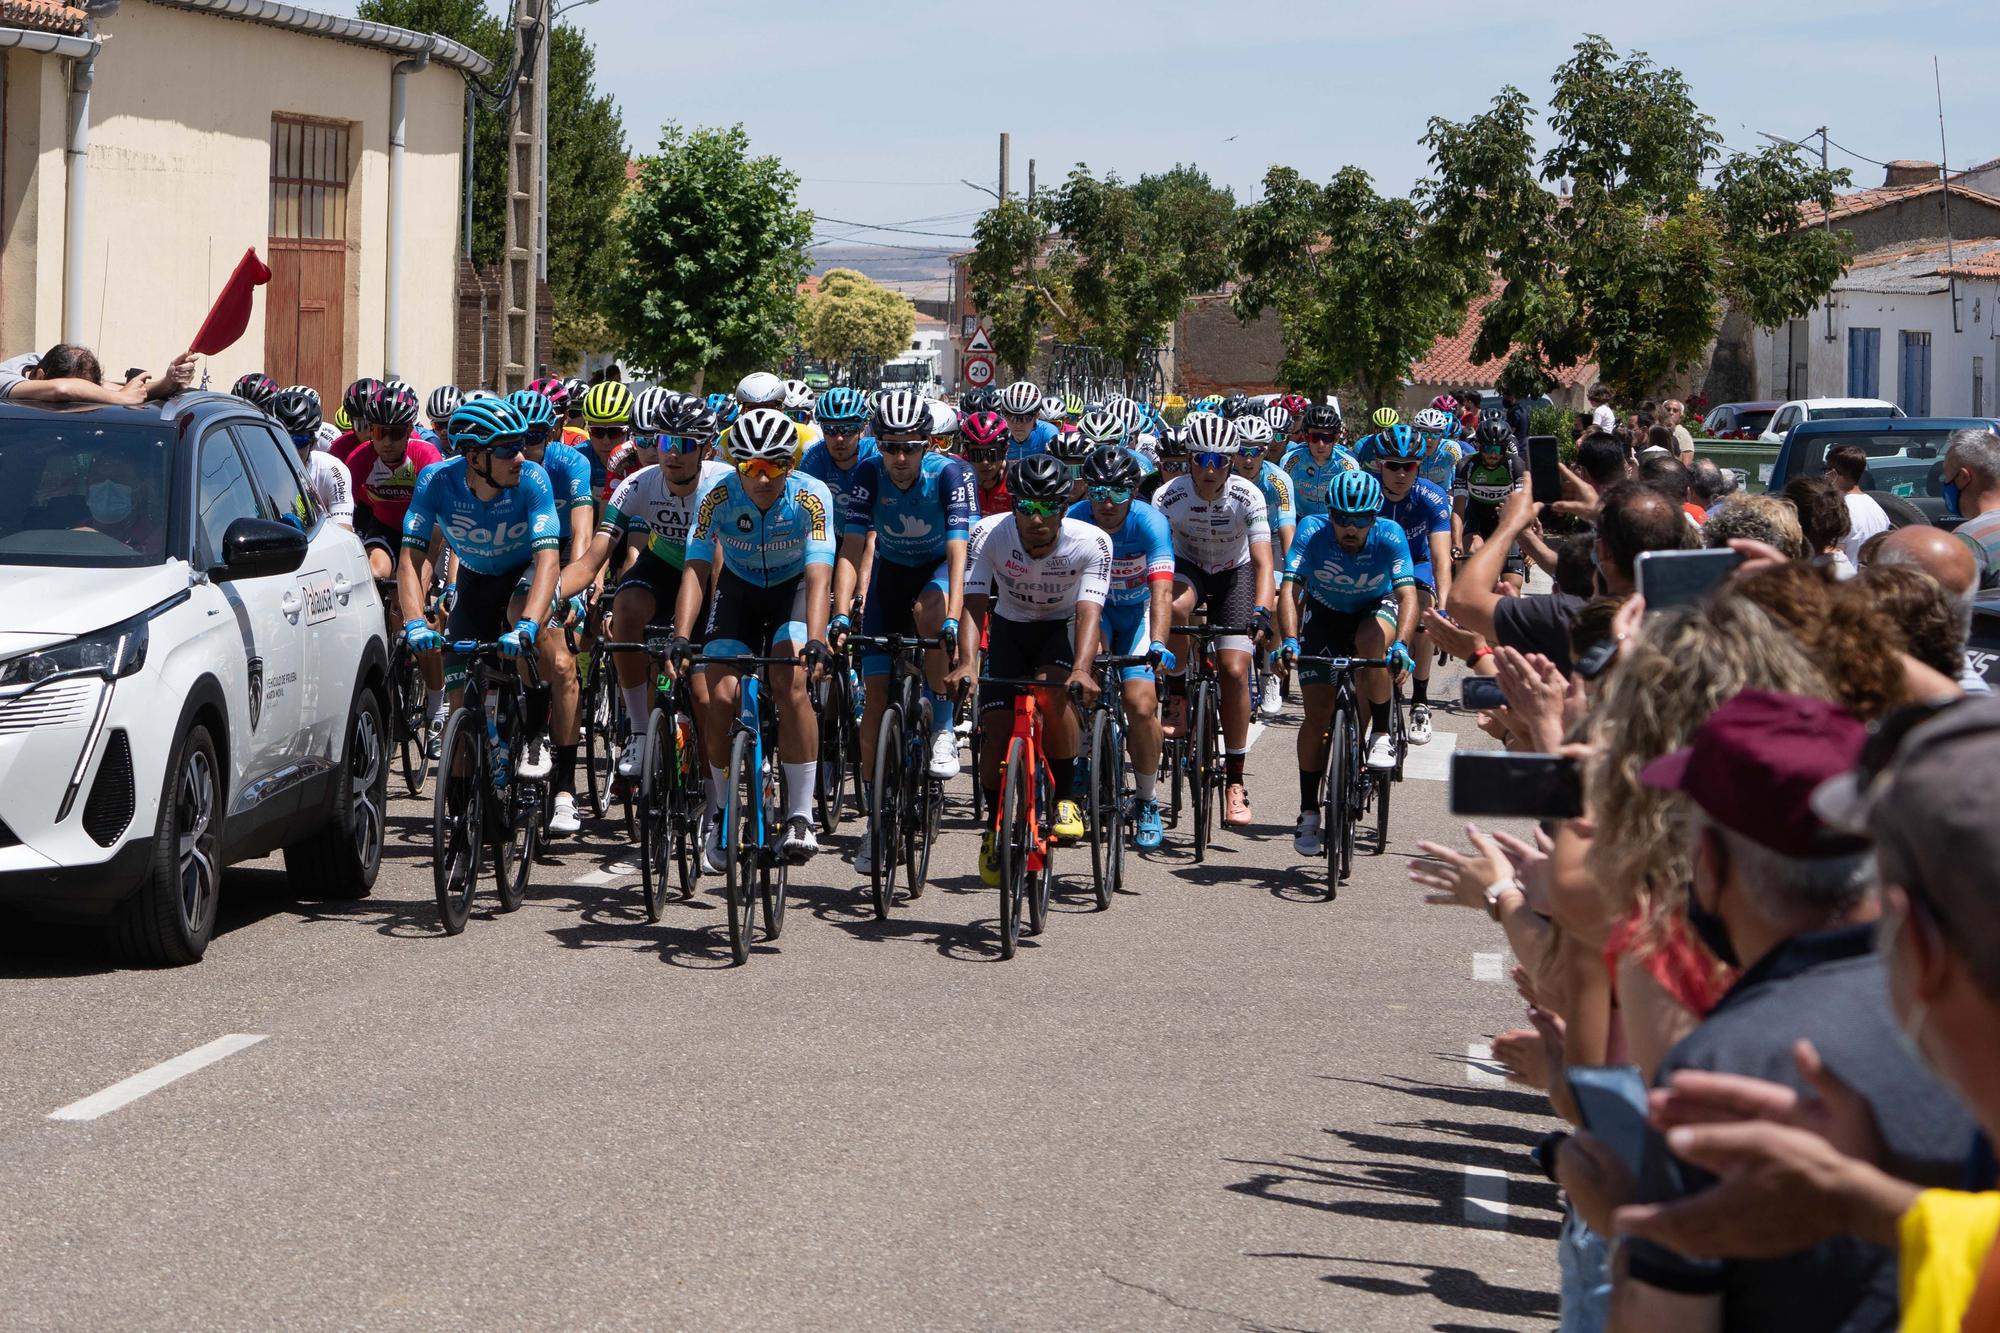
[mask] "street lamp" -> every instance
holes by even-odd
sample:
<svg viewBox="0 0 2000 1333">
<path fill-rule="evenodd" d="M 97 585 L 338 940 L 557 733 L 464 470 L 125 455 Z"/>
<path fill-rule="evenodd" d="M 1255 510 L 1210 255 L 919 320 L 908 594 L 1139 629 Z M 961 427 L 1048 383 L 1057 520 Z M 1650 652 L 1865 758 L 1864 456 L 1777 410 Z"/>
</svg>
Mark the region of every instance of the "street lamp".
<svg viewBox="0 0 2000 1333">
<path fill-rule="evenodd" d="M 997 192 L 989 187 L 961 178 L 961 183 L 975 189 L 983 192 L 995 198 L 996 202 L 1000 202 L 1001 198 Z M 581 0 L 586 3 L 592 0 Z"/>
</svg>

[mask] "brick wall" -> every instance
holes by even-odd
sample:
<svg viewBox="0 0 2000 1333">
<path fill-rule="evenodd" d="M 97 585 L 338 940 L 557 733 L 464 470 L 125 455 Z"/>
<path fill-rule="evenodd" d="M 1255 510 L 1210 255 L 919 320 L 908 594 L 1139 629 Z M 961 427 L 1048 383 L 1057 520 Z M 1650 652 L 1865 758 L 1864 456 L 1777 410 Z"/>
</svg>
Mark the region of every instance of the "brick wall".
<svg viewBox="0 0 2000 1333">
<path fill-rule="evenodd" d="M 1176 390 L 1191 398 L 1235 390 L 1256 393 L 1277 391 L 1276 375 L 1283 353 L 1281 329 L 1274 312 L 1266 312 L 1248 325 L 1240 323 L 1230 308 L 1230 297 L 1220 294 L 1197 297 L 1189 302 L 1174 327 L 1174 363 Z"/>
<path fill-rule="evenodd" d="M 461 257 L 458 270 L 455 345 L 455 382 L 462 388 L 498 388 L 500 360 L 501 285 L 498 265 L 479 268 Z M 546 282 L 539 284 L 537 311 L 537 364 L 529 378 L 575 369 L 571 367 L 552 368 L 552 302 Z"/>
</svg>

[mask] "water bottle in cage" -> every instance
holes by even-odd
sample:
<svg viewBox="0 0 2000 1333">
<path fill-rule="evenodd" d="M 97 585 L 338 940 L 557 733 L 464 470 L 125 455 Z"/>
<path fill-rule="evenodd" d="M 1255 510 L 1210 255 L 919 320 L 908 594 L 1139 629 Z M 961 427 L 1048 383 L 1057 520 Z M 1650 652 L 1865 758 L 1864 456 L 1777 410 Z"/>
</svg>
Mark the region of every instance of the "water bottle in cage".
<svg viewBox="0 0 2000 1333">
<path fill-rule="evenodd" d="M 496 696 L 489 694 L 484 701 L 487 735 L 492 756 L 494 785 L 498 788 L 506 788 L 511 771 L 509 747 L 503 730 L 500 725 L 500 702 Z"/>
</svg>

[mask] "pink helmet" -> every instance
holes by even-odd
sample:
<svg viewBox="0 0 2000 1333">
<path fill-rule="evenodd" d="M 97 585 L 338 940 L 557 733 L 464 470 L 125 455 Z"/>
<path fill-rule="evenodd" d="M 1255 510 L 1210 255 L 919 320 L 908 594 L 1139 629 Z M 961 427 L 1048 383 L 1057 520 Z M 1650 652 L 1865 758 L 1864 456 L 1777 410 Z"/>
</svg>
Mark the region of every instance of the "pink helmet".
<svg viewBox="0 0 2000 1333">
<path fill-rule="evenodd" d="M 1447 394 L 1439 394 L 1433 401 L 1431 406 L 1442 411 L 1455 413 L 1460 405 L 1454 396 Z"/>
</svg>

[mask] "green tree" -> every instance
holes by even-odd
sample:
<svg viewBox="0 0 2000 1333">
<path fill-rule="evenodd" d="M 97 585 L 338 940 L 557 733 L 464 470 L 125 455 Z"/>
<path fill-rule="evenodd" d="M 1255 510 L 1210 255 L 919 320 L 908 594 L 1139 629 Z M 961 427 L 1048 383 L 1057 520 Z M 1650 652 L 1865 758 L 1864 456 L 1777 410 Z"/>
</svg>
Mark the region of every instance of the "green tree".
<svg viewBox="0 0 2000 1333">
<path fill-rule="evenodd" d="M 1315 396 L 1353 386 L 1371 403 L 1395 403 L 1410 365 L 1460 320 L 1477 270 L 1434 244 L 1411 201 L 1378 196 L 1367 173 L 1349 165 L 1324 187 L 1307 180 L 1291 167 L 1274 167 L 1266 174 L 1262 199 L 1240 211 L 1235 250 L 1241 280 L 1234 297 L 1234 312 L 1246 322 L 1273 308 L 1280 318 L 1285 351 L 1277 376 L 1282 383 Z"/>
<path fill-rule="evenodd" d="M 905 297 L 878 284 L 855 270 L 835 267 L 821 276 L 818 292 L 807 298 L 800 324 L 801 340 L 811 356 L 829 364 L 844 363 L 857 351 L 887 359 L 907 349 L 915 329 L 916 307 Z"/>
<path fill-rule="evenodd" d="M 726 378 L 778 363 L 790 348 L 801 305 L 798 287 L 811 267 L 807 251 L 813 217 L 794 203 L 798 177 L 772 156 L 750 157 L 744 128 L 685 130 L 671 122 L 663 128 L 658 153 L 641 159 L 638 179 L 614 222 L 624 262 L 605 289 L 607 317 L 624 351 L 638 363 L 674 380 L 691 379 L 697 392 L 709 371 Z"/>
<path fill-rule="evenodd" d="M 595 51 L 581 33 L 566 24 L 554 28 L 549 79 L 549 239 L 548 276 L 553 304 L 553 362 L 566 366 L 578 365 L 587 354 L 608 349 L 614 343 L 604 312 L 603 296 L 618 269 L 613 220 L 627 189 L 625 132 L 620 115 L 611 97 L 595 90 Z"/>
<path fill-rule="evenodd" d="M 1423 140 L 1436 176 L 1416 192 L 1435 243 L 1470 266 L 1492 264 L 1504 286 L 1483 315 L 1474 357 L 1508 359 L 1500 383 L 1525 394 L 1545 390 L 1555 372 L 1595 358 L 1606 381 L 1626 400 L 1641 398 L 1689 371 L 1712 344 L 1726 301 L 1738 301 L 1761 324 L 1775 324 L 1811 309 L 1843 271 L 1845 238 L 1799 227 L 1800 207 L 1811 201 L 1828 207 L 1848 174 L 1809 166 L 1788 146 L 1732 156 L 1707 187 L 1701 177 L 1722 158 L 1723 144 L 1679 73 L 1635 51 L 1621 58 L 1606 40 L 1590 35 L 1555 73 L 1547 127 L 1555 141 L 1536 158 L 1533 108 L 1518 88 L 1503 88 L 1487 111 L 1460 124 L 1433 117 Z"/>
<path fill-rule="evenodd" d="M 1020 200 L 1010 198 L 985 212 L 974 225 L 975 247 L 968 261 L 968 277 L 973 305 L 985 318 L 995 354 L 1014 377 L 1025 376 L 1031 363 L 1043 328 L 1056 309 L 1041 260 L 1050 234 L 1046 220 Z"/>
</svg>

